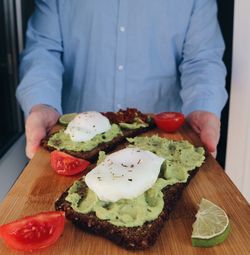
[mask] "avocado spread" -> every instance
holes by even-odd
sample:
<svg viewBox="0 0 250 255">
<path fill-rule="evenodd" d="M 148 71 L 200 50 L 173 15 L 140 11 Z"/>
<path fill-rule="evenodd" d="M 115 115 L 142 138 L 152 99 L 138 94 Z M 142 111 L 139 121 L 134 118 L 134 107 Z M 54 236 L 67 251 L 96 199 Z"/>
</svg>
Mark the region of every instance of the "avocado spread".
<svg viewBox="0 0 250 255">
<path fill-rule="evenodd" d="M 76 142 L 72 141 L 69 135 L 64 132 L 65 128 L 56 133 L 49 139 L 48 144 L 49 146 L 54 148 L 58 150 L 67 149 L 65 150 L 80 151 L 89 151 L 97 147 L 99 144 L 111 141 L 112 140 L 119 135 L 123 133 L 122 132 L 121 128 L 124 129 L 136 129 L 149 126 L 147 125 L 149 124 L 136 121 L 137 122 L 131 123 L 119 123 L 119 125 L 115 124 L 112 124 L 111 129 L 106 132 L 97 135 L 90 140 L 89 141 L 81 142 Z"/>
<path fill-rule="evenodd" d="M 86 185 L 83 179 L 76 181 L 68 191 L 68 196 L 66 197 L 66 201 L 70 202 L 73 209 L 78 212 L 85 213 L 94 212 L 99 219 L 108 220 L 112 225 L 128 227 L 142 226 L 147 221 L 155 220 L 163 210 L 164 203 L 162 189 L 167 186 L 182 182 L 186 182 L 189 175 L 188 171 L 195 169 L 196 167 L 200 167 L 204 160 L 204 149 L 200 147 L 196 148 L 187 141 L 174 141 L 158 137 L 160 136 L 153 136 L 151 137 L 138 137 L 126 139 L 130 142 L 130 146 L 138 147 L 144 150 L 150 151 L 166 159 L 162 165 L 159 177 L 154 185 L 148 190 L 138 197 L 133 199 L 122 199 L 114 203 L 110 202 L 106 202 L 99 200 L 95 193 L 87 187 L 87 189 L 85 198 L 78 194 L 78 190 L 81 185 Z M 103 160 L 103 153 L 100 155 Z"/>
<path fill-rule="evenodd" d="M 146 123 L 141 123 L 136 122 L 132 123 L 119 123 L 119 126 L 124 129 L 137 129 L 139 128 L 148 127 L 148 124 Z"/>
<path fill-rule="evenodd" d="M 63 149 L 75 151 L 89 151 L 97 147 L 100 143 L 107 142 L 111 141 L 112 140 L 120 134 L 122 134 L 122 132 L 120 128 L 117 124 L 112 124 L 111 129 L 101 134 L 99 134 L 92 138 L 91 140 L 83 142 L 75 142 L 71 140 L 69 135 L 64 132 L 64 129 L 56 133 L 49 139 L 48 144 L 50 146 L 56 149 L 61 150 Z"/>
<path fill-rule="evenodd" d="M 119 123 L 119 126 L 123 129 L 135 129 L 147 127 L 150 125 L 148 123 L 144 122 L 140 119 L 139 118 L 135 118 L 133 123 L 125 123 L 123 122 Z"/>
</svg>

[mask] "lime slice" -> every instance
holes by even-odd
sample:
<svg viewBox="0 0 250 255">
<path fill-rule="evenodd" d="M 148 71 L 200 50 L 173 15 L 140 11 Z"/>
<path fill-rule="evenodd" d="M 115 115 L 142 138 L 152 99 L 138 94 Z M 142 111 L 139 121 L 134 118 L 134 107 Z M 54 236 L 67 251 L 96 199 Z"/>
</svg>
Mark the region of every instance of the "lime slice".
<svg viewBox="0 0 250 255">
<path fill-rule="evenodd" d="M 199 206 L 199 209 L 196 215 L 196 220 L 193 225 L 193 230 L 191 238 L 192 238 L 192 245 L 199 247 L 211 247 L 215 245 L 219 244 L 226 240 L 229 234 L 230 230 L 230 226 L 228 217 L 223 209 L 222 209 L 210 201 L 203 198 Z"/>
<path fill-rule="evenodd" d="M 59 122 L 64 125 L 68 125 L 70 121 L 71 121 L 76 117 L 77 113 L 68 113 L 70 114 L 66 114 L 62 115 L 59 119 Z"/>
</svg>

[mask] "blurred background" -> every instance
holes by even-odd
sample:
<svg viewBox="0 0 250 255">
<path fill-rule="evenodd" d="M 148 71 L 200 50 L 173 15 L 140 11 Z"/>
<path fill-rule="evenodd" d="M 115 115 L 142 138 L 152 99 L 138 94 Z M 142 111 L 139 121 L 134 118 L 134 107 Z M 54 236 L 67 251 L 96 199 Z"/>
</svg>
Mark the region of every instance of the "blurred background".
<svg viewBox="0 0 250 255">
<path fill-rule="evenodd" d="M 1 89 L 0 98 L 0 112 L 1 116 L 0 133 L 0 200 L 1 200 L 17 178 L 28 161 L 25 155 L 24 120 L 22 114 L 15 97 L 15 90 L 18 83 L 18 67 L 19 55 L 22 50 L 25 43 L 25 32 L 28 20 L 34 8 L 34 0 L 0 0 L 0 7 L 0 85 Z M 249 200 L 250 193 L 247 182 L 243 180 L 250 179 L 246 170 L 246 164 L 250 162 L 247 156 L 250 149 L 247 145 L 246 132 L 247 126 L 250 121 L 244 116 L 245 120 L 239 119 L 239 99 L 247 93 L 249 97 L 249 90 L 242 85 L 240 95 L 234 95 L 232 91 L 239 91 L 235 87 L 234 80 L 239 87 L 238 82 L 241 76 L 237 65 L 242 62 L 241 52 L 245 52 L 243 44 L 239 45 L 242 33 L 249 29 L 250 21 L 241 16 L 250 5 L 249 0 L 242 0 L 241 3 L 236 3 L 232 0 L 218 0 L 218 5 L 219 11 L 218 16 L 224 38 L 226 45 L 226 49 L 224 59 L 228 72 L 226 86 L 229 95 L 229 99 L 222 113 L 222 117 L 221 138 L 218 147 L 218 152 L 217 159 L 220 164 L 227 172 L 238 187 Z M 238 135 L 245 138 L 242 140 L 236 140 L 235 128 L 239 130 L 238 123 L 240 120 L 241 131 Z M 247 104 L 248 100 L 245 103 L 244 98 L 241 107 L 245 107 L 244 103 Z M 236 62 L 231 60 L 234 52 L 234 58 Z M 235 146 L 245 147 L 235 149 Z M 249 62 L 241 64 L 249 65 Z M 234 155 L 239 153 L 242 156 Z M 240 167 L 243 169 L 234 169 Z M 247 36 L 245 32 L 243 36 Z M 247 11 L 245 15 L 248 16 Z M 249 40 L 250 36 L 248 32 Z M 249 46 L 245 45 L 249 49 Z"/>
</svg>

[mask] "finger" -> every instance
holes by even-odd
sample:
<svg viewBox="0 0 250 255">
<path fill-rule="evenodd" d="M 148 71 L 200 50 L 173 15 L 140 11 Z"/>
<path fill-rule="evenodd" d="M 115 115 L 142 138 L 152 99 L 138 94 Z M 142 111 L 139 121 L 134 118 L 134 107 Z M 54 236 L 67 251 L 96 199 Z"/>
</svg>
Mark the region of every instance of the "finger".
<svg viewBox="0 0 250 255">
<path fill-rule="evenodd" d="M 40 120 L 36 118 L 32 118 L 32 115 L 31 118 L 27 120 L 26 127 L 26 153 L 27 157 L 31 159 L 34 155 L 39 147 L 41 140 L 45 137 L 46 133 L 46 128 L 44 125 Z"/>
<path fill-rule="evenodd" d="M 211 154 L 216 160 L 217 154 L 217 149 L 216 151 L 211 153 Z"/>
<path fill-rule="evenodd" d="M 46 129 L 42 127 L 37 127 L 32 133 L 26 132 L 26 155 L 31 159 L 34 155 L 38 149 L 40 145 L 41 140 L 45 137 L 46 133 Z"/>
<path fill-rule="evenodd" d="M 200 136 L 202 142 L 209 152 L 215 152 L 216 150 L 219 139 L 219 129 L 211 125 L 205 125 L 201 131 Z"/>
</svg>

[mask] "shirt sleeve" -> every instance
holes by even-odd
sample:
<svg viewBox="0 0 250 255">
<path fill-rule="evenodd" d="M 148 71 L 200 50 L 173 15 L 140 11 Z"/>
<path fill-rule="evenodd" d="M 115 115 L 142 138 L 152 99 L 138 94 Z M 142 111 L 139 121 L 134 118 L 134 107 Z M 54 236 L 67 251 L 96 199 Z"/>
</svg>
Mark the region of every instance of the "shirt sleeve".
<svg viewBox="0 0 250 255">
<path fill-rule="evenodd" d="M 182 111 L 186 115 L 194 111 L 201 110 L 215 113 L 220 118 L 221 111 L 225 104 L 227 99 L 227 93 L 225 87 L 225 80 L 226 70 L 222 58 L 224 51 L 224 44 L 217 18 L 217 7 L 216 0 L 197 0 L 194 5 L 183 48 L 183 57 L 179 68 L 181 75 L 181 97 L 183 101 L 183 106 Z"/>
<path fill-rule="evenodd" d="M 41 104 L 51 105 L 61 113 L 62 111 L 61 104 L 62 75 L 64 70 L 61 58 L 63 50 L 58 14 L 57 1 L 55 0 L 37 0 L 35 11 L 29 21 L 26 36 L 26 45 L 25 49 L 21 55 L 20 72 L 20 83 L 17 89 L 16 94 L 18 100 L 26 116 L 27 116 L 34 105 Z"/>
</svg>

